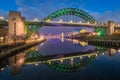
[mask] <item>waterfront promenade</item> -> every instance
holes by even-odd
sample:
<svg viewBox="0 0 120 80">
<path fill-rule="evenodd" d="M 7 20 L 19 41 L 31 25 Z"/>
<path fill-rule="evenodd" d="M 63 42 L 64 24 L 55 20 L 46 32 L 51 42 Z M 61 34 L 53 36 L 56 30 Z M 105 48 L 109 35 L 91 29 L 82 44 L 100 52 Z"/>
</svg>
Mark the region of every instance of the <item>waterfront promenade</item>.
<svg viewBox="0 0 120 80">
<path fill-rule="evenodd" d="M 74 37 L 74 36 L 70 38 L 73 39 L 79 40 L 82 41 L 80 40 L 88 42 L 89 45 L 101 46 L 104 47 L 115 48 L 119 48 L 120 46 L 120 35 L 118 34 L 115 34 L 111 35 L 102 36 L 98 37 L 100 36 L 86 37 Z M 65 38 L 69 38 L 71 37 L 67 37 Z"/>
<path fill-rule="evenodd" d="M 8 56 L 15 54 L 21 51 L 23 51 L 31 47 L 41 43 L 45 41 L 47 39 L 39 39 L 35 40 L 28 40 L 25 42 L 17 43 L 13 44 L 12 42 L 12 44 L 8 44 L 2 45 L 0 47 L 0 59 L 1 59 Z"/>
</svg>

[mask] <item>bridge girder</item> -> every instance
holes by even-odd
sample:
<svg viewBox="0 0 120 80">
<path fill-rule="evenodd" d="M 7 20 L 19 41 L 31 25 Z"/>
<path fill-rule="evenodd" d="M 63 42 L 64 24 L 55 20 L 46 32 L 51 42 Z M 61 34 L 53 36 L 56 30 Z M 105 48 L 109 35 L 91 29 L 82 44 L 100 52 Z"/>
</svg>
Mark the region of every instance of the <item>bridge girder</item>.
<svg viewBox="0 0 120 80">
<path fill-rule="evenodd" d="M 61 9 L 57 11 L 56 11 L 49 15 L 45 18 L 42 20 L 45 21 L 49 19 L 51 20 L 58 17 L 66 15 L 74 15 L 79 17 L 85 20 L 86 21 L 92 23 L 90 24 L 97 23 L 97 21 L 90 15 L 86 12 L 82 10 L 75 8 L 63 8 L 65 9 Z"/>
<path fill-rule="evenodd" d="M 28 29 L 29 33 L 28 31 L 28 35 L 30 32 L 30 34 L 34 32 L 39 29 L 40 29 L 40 27 L 45 25 L 49 25 L 53 26 L 55 24 L 52 24 L 44 22 L 45 21 L 49 19 L 51 20 L 58 17 L 66 15 L 72 15 L 77 16 L 92 24 L 97 23 L 97 21 L 90 15 L 86 12 L 82 10 L 75 8 L 63 8 L 65 9 L 61 9 L 57 11 L 56 11 L 49 15 L 40 22 L 36 22 L 26 21 L 24 23 L 26 27 L 30 25 L 32 25 L 41 26 L 38 28 L 33 30 L 31 29 L 25 28 Z M 10 22 L 6 21 L 0 21 L 0 25 L 3 26 L 8 26 L 8 23 Z M 71 24 L 69 25 L 76 26 L 81 26 L 79 25 L 77 25 Z M 66 26 L 66 24 L 61 24 L 64 26 Z M 82 26 L 84 26 L 84 25 L 80 25 Z M 87 26 L 90 27 L 92 26 Z M 69 26 L 68 24 L 67 26 Z"/>
<path fill-rule="evenodd" d="M 8 21 L 4 21 L 0 20 L 0 26 L 8 26 Z"/>
</svg>

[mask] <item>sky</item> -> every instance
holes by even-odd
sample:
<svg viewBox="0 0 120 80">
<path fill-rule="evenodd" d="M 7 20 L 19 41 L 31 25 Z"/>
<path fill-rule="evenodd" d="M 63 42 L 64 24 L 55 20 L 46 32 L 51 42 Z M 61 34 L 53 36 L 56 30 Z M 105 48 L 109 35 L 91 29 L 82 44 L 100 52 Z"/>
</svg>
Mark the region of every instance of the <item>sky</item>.
<svg viewBox="0 0 120 80">
<path fill-rule="evenodd" d="M 32 19 L 36 18 L 40 19 L 40 20 L 44 18 L 53 12 L 60 9 L 65 8 L 76 8 L 81 9 L 85 11 L 91 15 L 99 22 L 107 22 L 109 20 L 114 20 L 116 22 L 120 22 L 120 4 L 119 6 L 120 1 L 118 0 L 0 0 L 0 16 L 5 16 L 3 17 L 8 18 L 8 13 L 10 10 L 15 11 L 20 11 L 22 13 L 22 17 L 23 16 L 27 19 Z"/>
<path fill-rule="evenodd" d="M 120 1 L 118 0 L 0 0 L 0 16 L 5 16 L 3 17 L 8 18 L 8 14 L 10 10 L 15 11 L 20 11 L 24 17 L 28 20 L 34 20 L 32 19 L 37 18 L 41 20 L 43 19 L 50 14 L 56 11 L 57 10 L 65 8 L 76 8 L 81 9 L 85 11 L 95 18 L 98 22 L 107 22 L 109 20 L 114 20 L 114 22 L 119 23 L 120 23 Z"/>
</svg>

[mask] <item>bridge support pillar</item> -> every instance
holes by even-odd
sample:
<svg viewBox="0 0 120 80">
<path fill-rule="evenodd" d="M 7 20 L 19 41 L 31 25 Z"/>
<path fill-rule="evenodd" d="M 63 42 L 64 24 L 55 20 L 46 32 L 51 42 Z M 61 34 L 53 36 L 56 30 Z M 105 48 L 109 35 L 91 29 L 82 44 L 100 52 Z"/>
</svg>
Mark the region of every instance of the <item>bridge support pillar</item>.
<svg viewBox="0 0 120 80">
<path fill-rule="evenodd" d="M 24 18 L 22 17 L 20 12 L 10 11 L 9 14 L 9 20 L 8 27 L 9 25 L 8 34 L 9 41 L 8 39 L 9 42 L 16 41 L 16 37 L 19 36 L 23 35 L 24 33 Z"/>
<path fill-rule="evenodd" d="M 108 21 L 108 23 L 107 34 L 110 35 L 114 34 L 114 28 L 115 26 L 114 21 Z"/>
</svg>

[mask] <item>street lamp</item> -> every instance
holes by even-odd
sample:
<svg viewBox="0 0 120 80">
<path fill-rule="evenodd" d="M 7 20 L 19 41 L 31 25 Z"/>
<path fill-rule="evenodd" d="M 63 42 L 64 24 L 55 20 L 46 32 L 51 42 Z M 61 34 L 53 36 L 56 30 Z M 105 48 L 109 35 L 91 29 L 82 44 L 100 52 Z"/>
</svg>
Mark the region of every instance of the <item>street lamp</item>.
<svg viewBox="0 0 120 80">
<path fill-rule="evenodd" d="M 60 19 L 59 22 L 62 23 L 63 21 L 64 20 Z"/>
<path fill-rule="evenodd" d="M 70 23 L 73 23 L 72 19 L 71 21 L 70 19 Z"/>
<path fill-rule="evenodd" d="M 36 22 L 38 22 L 38 19 L 36 18 L 33 20 Z"/>
<path fill-rule="evenodd" d="M 83 21 L 79 21 L 80 25 L 82 22 Z"/>
<path fill-rule="evenodd" d="M 89 25 L 90 23 L 88 20 L 87 24 Z"/>
<path fill-rule="evenodd" d="M 51 20 L 49 19 L 48 18 L 46 22 L 50 23 Z"/>
</svg>

